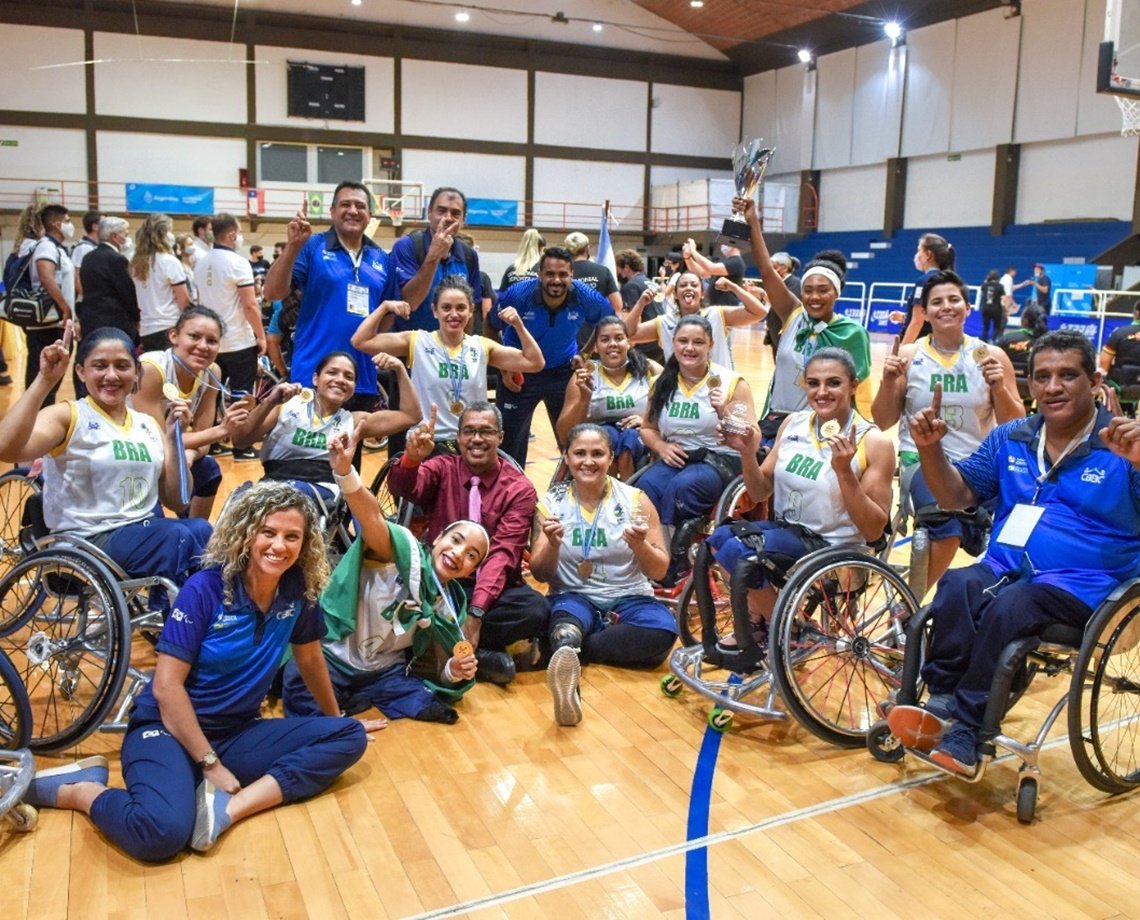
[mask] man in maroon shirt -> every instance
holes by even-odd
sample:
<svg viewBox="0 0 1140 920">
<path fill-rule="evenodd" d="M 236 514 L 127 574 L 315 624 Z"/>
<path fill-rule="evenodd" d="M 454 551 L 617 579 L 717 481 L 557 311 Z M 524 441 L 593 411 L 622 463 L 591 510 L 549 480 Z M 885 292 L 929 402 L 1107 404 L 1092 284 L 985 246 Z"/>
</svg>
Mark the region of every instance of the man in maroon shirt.
<svg viewBox="0 0 1140 920">
<path fill-rule="evenodd" d="M 433 457 L 436 407 L 424 424 L 408 432 L 405 454 L 391 469 L 388 482 L 391 493 L 425 509 L 430 521 L 424 538 L 430 543 L 449 523 L 466 518 L 482 523 L 492 538 L 489 552 L 473 580 L 463 582 L 469 601 L 464 633 L 476 648 L 477 678 L 505 686 L 515 677 L 515 663 L 505 648 L 515 641 L 546 636 L 550 609 L 547 599 L 525 583 L 521 574 L 522 555 L 528 541 L 537 500 L 536 490 L 521 470 L 499 459 L 498 450 L 503 438 L 502 417 L 497 407 L 487 402 L 476 402 L 466 407 L 459 418 L 459 456 L 444 453 Z"/>
</svg>

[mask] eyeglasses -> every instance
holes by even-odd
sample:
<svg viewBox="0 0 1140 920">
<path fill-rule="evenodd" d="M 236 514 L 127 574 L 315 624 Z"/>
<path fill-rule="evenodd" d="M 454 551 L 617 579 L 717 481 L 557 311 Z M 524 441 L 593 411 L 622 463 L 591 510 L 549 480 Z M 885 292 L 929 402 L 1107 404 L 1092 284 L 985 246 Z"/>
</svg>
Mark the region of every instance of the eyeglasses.
<svg viewBox="0 0 1140 920">
<path fill-rule="evenodd" d="M 479 428 L 469 427 L 462 427 L 459 432 L 460 436 L 467 438 L 482 437 L 487 439 L 491 439 L 501 434 L 499 429 L 488 427 Z"/>
</svg>

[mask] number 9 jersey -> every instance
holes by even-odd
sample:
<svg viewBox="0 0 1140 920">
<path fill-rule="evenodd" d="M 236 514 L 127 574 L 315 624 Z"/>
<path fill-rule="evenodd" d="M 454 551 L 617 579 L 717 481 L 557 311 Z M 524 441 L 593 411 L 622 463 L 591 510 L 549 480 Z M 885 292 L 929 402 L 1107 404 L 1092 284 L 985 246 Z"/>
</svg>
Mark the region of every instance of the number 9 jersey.
<svg viewBox="0 0 1140 920">
<path fill-rule="evenodd" d="M 120 426 L 96 407 L 89 398 L 70 403 L 71 421 L 66 437 L 56 449 L 44 457 L 43 470 L 44 481 L 43 504 L 45 521 L 51 532 L 64 532 L 86 537 L 153 517 L 159 501 L 158 485 L 164 461 L 164 438 L 156 422 L 147 414 L 128 409 L 125 424 Z"/>
</svg>

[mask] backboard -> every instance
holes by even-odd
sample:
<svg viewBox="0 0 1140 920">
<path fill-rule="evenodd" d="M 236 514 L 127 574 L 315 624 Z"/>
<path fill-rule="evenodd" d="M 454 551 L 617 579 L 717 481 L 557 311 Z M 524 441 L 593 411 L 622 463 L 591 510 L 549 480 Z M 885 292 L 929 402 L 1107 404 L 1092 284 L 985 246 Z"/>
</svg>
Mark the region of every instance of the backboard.
<svg viewBox="0 0 1140 920">
<path fill-rule="evenodd" d="M 1099 46 L 1097 81 L 1097 92 L 1140 98 L 1140 3 L 1135 0 L 1107 0 L 1104 41 Z"/>
</svg>

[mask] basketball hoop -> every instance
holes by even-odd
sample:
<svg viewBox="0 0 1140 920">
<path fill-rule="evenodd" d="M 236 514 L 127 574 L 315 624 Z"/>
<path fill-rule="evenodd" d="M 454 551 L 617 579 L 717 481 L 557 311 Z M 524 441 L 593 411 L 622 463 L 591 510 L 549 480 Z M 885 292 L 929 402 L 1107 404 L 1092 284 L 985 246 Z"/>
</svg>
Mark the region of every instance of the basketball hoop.
<svg viewBox="0 0 1140 920">
<path fill-rule="evenodd" d="M 1126 137 L 1140 136 L 1140 99 L 1134 99 L 1119 95 L 1114 96 L 1122 114 L 1122 125 L 1121 136 Z"/>
<path fill-rule="evenodd" d="M 388 215 L 394 227 L 399 227 L 403 225 L 404 212 L 401 204 L 398 204 L 391 207 L 388 212 Z"/>
</svg>

